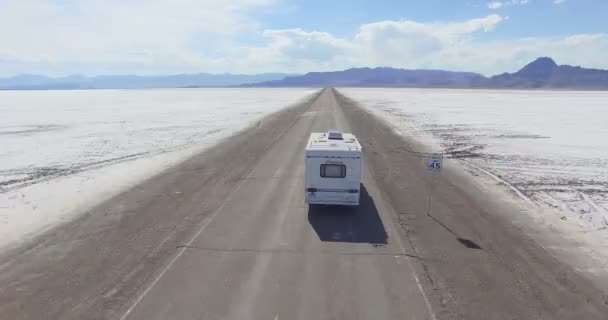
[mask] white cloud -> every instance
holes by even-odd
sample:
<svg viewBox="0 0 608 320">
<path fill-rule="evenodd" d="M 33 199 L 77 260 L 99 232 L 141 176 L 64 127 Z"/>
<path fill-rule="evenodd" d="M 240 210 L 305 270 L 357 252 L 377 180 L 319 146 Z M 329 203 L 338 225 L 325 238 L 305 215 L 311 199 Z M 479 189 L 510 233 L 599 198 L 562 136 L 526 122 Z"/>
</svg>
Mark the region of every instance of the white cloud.
<svg viewBox="0 0 608 320">
<path fill-rule="evenodd" d="M 554 0 L 553 3 L 557 5 L 561 4 L 567 1 L 565 0 Z"/>
<path fill-rule="evenodd" d="M 488 8 L 493 9 L 498 9 L 502 7 L 503 5 L 503 3 L 498 1 L 495 1 L 491 2 L 487 4 Z"/>
<path fill-rule="evenodd" d="M 425 24 L 412 21 L 384 21 L 362 25 L 353 40 L 353 44 L 361 55 L 360 59 L 374 65 L 381 65 L 390 61 L 405 67 L 412 67 L 444 50 L 457 47 L 468 41 L 469 36 L 477 32 L 487 32 L 492 30 L 496 25 L 502 21 L 502 17 L 498 15 L 490 15 L 486 17 L 455 23 L 435 23 Z"/>
<path fill-rule="evenodd" d="M 273 61 L 281 66 L 297 72 L 335 70 L 358 66 L 388 66 L 404 68 L 430 68 L 454 70 L 475 71 L 489 75 L 516 70 L 540 56 L 550 56 L 556 59 L 558 63 L 608 68 L 603 52 L 608 52 L 608 34 L 582 34 L 566 37 L 544 38 L 532 38 L 486 41 L 479 40 L 478 33 L 490 32 L 506 20 L 499 15 L 490 15 L 486 17 L 459 22 L 443 23 L 421 23 L 413 21 L 383 21 L 361 25 L 353 37 L 339 38 L 324 32 L 309 32 L 299 29 L 267 31 L 268 43 L 264 46 L 250 49 L 247 61 L 255 61 L 256 65 L 274 66 Z M 316 54 L 308 54 L 311 50 Z"/>
<path fill-rule="evenodd" d="M 10 61 L 15 64 L 33 64 L 41 62 L 57 65 L 116 65 L 116 69 L 127 64 L 141 65 L 143 70 L 148 65 L 167 64 L 189 66 L 209 67 L 219 63 L 225 58 L 225 53 L 236 45 L 235 40 L 239 35 L 260 29 L 258 23 L 250 17 L 249 11 L 274 4 L 274 0 L 223 0 L 220 6 L 216 0 L 177 0 L 173 1 L 153 0 L 135 0 L 131 1 L 111 0 L 55 1 L 29 0 L 4 3 L 0 15 L 0 61 Z M 117 72 L 100 68 L 99 72 Z"/>
<path fill-rule="evenodd" d="M 462 22 L 425 24 L 413 21 L 382 21 L 361 25 L 352 38 L 340 38 L 326 32 L 313 31 L 309 32 L 301 29 L 267 30 L 262 33 L 267 40 L 265 45 L 248 49 L 247 59 L 241 60 L 249 66 L 267 66 L 275 71 L 287 69 L 291 71 L 300 72 L 315 70 L 332 70 L 354 66 L 379 66 L 388 65 L 414 68 L 423 61 L 443 50 L 461 45 L 475 32 L 490 32 L 503 18 L 497 14 Z M 246 69 L 244 64 L 239 65 Z"/>
<path fill-rule="evenodd" d="M 249 48 L 243 48 L 246 53 L 246 57 L 237 62 L 240 68 L 251 72 L 256 71 L 251 69 L 252 66 L 264 66 L 275 71 L 280 71 L 284 70 L 291 71 L 303 72 L 316 69 L 331 69 L 337 65 L 339 60 L 344 60 L 345 58 L 353 48 L 351 43 L 346 40 L 335 37 L 329 33 L 313 31 L 309 32 L 299 29 L 273 30 L 265 30 L 262 34 L 267 41 L 264 46 Z"/>
<path fill-rule="evenodd" d="M 607 69 L 608 34 L 582 34 L 565 37 L 547 37 L 524 39 L 490 40 L 481 34 L 492 32 L 497 27 L 508 27 L 507 18 L 497 14 L 461 21 L 424 23 L 410 20 L 387 20 L 364 24 L 353 30 L 352 36 L 342 37 L 323 30 L 306 30 L 299 28 L 264 31 L 250 12 L 274 7 L 274 0 L 223 0 L 224 6 L 218 6 L 215 0 L 181 0 L 166 2 L 160 0 L 104 1 L 49 2 L 32 0 L 19 2 L 0 12 L 0 76 L 22 73 L 39 73 L 55 75 L 74 73 L 97 74 L 117 73 L 160 74 L 187 72 L 232 72 L 247 73 L 270 72 L 298 72 L 335 70 L 358 66 L 388 66 L 406 68 L 433 68 L 482 72 L 488 75 L 516 69 L 539 56 L 552 56 L 559 62 Z"/>
<path fill-rule="evenodd" d="M 347 41 L 335 37 L 329 33 L 315 31 L 309 32 L 299 29 L 275 30 L 264 30 L 263 36 L 271 40 L 271 44 L 263 54 L 273 54 L 280 53 L 291 59 L 301 59 L 313 61 L 325 61 L 336 55 L 343 53 L 348 49 L 349 45 Z"/>
<path fill-rule="evenodd" d="M 506 1 L 494 1 L 487 3 L 487 7 L 494 10 L 510 6 L 524 5 L 528 3 L 530 1 L 526 0 L 510 0 Z M 557 1 L 565 1 L 563 0 L 554 0 Z"/>
</svg>

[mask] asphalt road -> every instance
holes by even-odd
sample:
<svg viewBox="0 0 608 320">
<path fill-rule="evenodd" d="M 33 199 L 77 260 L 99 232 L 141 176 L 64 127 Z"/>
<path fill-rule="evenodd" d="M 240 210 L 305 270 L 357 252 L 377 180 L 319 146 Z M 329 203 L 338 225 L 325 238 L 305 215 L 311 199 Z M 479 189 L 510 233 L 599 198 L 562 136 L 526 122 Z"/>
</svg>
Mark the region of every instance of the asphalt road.
<svg viewBox="0 0 608 320">
<path fill-rule="evenodd" d="M 0 257 L 0 319 L 579 319 L 608 319 L 608 298 L 602 290 L 558 260 L 515 226 L 509 218 L 515 208 L 489 196 L 452 168 L 432 177 L 426 169 L 424 156 L 414 152 L 420 148 L 334 90 L 328 88 L 311 99 L 269 117 L 215 147 L 97 207 L 75 221 L 58 228 L 27 245 Z M 363 145 L 365 157 L 361 206 L 354 208 L 309 208 L 304 202 L 304 148 L 310 132 L 321 132 L 331 128 L 355 133 Z"/>
</svg>

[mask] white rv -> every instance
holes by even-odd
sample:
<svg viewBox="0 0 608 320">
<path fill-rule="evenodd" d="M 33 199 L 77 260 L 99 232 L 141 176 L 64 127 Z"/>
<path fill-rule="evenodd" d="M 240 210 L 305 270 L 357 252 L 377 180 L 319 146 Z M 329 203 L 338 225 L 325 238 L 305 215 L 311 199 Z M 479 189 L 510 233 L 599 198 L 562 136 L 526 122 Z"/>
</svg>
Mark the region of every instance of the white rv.
<svg viewBox="0 0 608 320">
<path fill-rule="evenodd" d="M 347 205 L 359 205 L 362 170 L 362 148 L 354 135 L 333 130 L 323 133 L 312 133 L 305 151 L 305 199 L 308 204 Z"/>
</svg>

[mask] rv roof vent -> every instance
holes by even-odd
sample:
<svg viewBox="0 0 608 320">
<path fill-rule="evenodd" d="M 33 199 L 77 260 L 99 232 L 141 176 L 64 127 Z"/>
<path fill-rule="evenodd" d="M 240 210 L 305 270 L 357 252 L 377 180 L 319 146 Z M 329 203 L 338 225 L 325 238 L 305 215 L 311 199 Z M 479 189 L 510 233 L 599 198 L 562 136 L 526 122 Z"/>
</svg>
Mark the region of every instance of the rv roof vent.
<svg viewBox="0 0 608 320">
<path fill-rule="evenodd" d="M 343 140 L 343 136 L 341 132 L 336 130 L 328 130 L 327 137 L 328 135 L 328 139 L 333 140 Z"/>
</svg>

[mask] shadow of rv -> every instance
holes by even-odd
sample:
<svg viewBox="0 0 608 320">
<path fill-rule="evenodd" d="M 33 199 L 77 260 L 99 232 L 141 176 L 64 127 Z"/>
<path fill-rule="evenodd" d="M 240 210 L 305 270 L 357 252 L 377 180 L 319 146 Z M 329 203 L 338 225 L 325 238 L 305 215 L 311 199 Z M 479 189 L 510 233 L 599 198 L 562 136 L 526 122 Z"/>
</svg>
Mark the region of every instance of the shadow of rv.
<svg viewBox="0 0 608 320">
<path fill-rule="evenodd" d="M 340 206 L 310 205 L 308 212 L 308 220 L 321 241 L 332 242 L 367 243 L 379 245 L 386 244 L 388 236 L 373 200 L 369 195 L 364 185 L 361 185 L 360 206 Z"/>
</svg>

